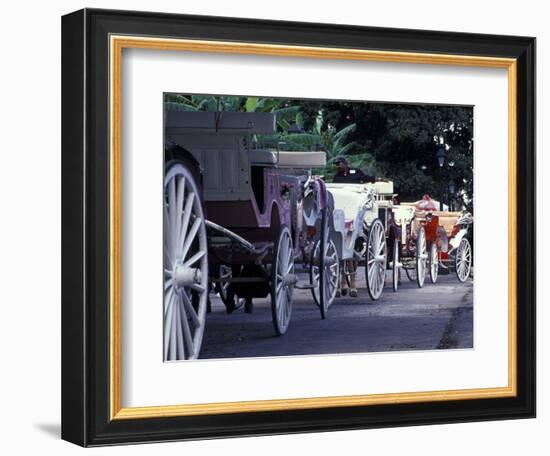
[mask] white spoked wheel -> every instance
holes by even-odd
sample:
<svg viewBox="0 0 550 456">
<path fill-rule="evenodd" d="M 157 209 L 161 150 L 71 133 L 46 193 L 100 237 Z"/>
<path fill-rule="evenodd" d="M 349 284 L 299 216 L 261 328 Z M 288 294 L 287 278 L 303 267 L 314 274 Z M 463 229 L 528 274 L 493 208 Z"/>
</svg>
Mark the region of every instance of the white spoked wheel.
<svg viewBox="0 0 550 456">
<path fill-rule="evenodd" d="M 429 273 L 431 282 L 434 284 L 437 282 L 439 266 L 439 259 L 436 242 L 433 241 L 430 246 L 429 261 Z"/>
<path fill-rule="evenodd" d="M 417 284 L 419 288 L 422 288 L 424 284 L 426 274 L 428 258 L 427 249 L 427 244 L 425 232 L 425 228 L 421 226 L 418 231 L 416 242 L 416 253 L 415 257 L 416 275 Z"/>
<path fill-rule="evenodd" d="M 394 292 L 397 292 L 399 283 L 399 272 L 400 274 L 399 265 L 399 241 L 395 238 L 393 244 L 392 267 L 392 287 Z"/>
<path fill-rule="evenodd" d="M 320 308 L 322 319 L 326 318 L 328 308 L 332 303 L 335 297 L 338 286 L 339 274 L 339 262 L 336 247 L 333 241 L 329 240 L 326 251 L 324 263 L 324 267 L 321 268 L 322 261 L 320 255 L 321 245 L 320 240 L 315 243 L 310 264 L 310 283 L 313 285 L 312 292 L 315 304 Z M 321 299 L 321 293 L 324 299 Z M 324 301 L 324 305 L 320 304 Z"/>
<path fill-rule="evenodd" d="M 287 226 L 282 226 L 274 247 L 271 276 L 271 305 L 273 322 L 276 333 L 280 336 L 284 334 L 287 330 L 290 320 L 292 308 L 292 298 L 296 277 L 294 273 L 294 257 L 291 233 Z"/>
<path fill-rule="evenodd" d="M 232 267 L 225 265 L 220 265 L 219 270 L 219 278 L 223 281 L 215 284 L 215 291 L 219 296 L 226 308 L 227 313 L 231 313 L 235 310 L 243 306 L 245 301 L 245 298 L 238 298 L 235 294 L 230 292 L 229 287 L 230 283 L 223 280 L 228 280 L 232 278 Z"/>
<path fill-rule="evenodd" d="M 191 172 L 183 165 L 178 163 L 170 167 L 164 178 L 164 343 L 164 361 L 195 359 L 199 354 L 203 336 L 208 294 L 208 277 L 207 240 L 204 216 L 197 185 Z"/>
<path fill-rule="evenodd" d="M 379 300 L 385 285 L 385 280 L 387 256 L 387 249 L 384 226 L 379 219 L 375 219 L 372 223 L 369 230 L 367 242 L 365 267 L 367 288 L 369 294 L 372 300 Z"/>
<path fill-rule="evenodd" d="M 463 238 L 460 242 L 455 255 L 455 268 L 458 280 L 461 282 L 465 282 L 470 275 L 472 258 L 472 252 L 470 243 L 467 238 Z"/>
</svg>

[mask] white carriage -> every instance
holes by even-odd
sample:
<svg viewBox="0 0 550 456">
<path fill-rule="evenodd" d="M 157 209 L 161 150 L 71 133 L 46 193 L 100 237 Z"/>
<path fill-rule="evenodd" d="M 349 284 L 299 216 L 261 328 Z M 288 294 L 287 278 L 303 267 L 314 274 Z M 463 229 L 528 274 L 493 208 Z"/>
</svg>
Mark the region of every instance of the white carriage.
<svg viewBox="0 0 550 456">
<path fill-rule="evenodd" d="M 393 184 L 389 181 L 363 184 L 347 183 L 331 183 L 326 185 L 329 192 L 329 200 L 333 200 L 334 209 L 330 218 L 330 237 L 329 248 L 335 249 L 346 279 L 355 271 L 349 271 L 350 260 L 355 260 L 364 266 L 367 290 L 372 300 L 378 300 L 383 292 L 387 263 L 387 248 L 386 237 L 388 214 L 391 207 L 391 201 L 386 198 L 393 193 Z"/>
</svg>

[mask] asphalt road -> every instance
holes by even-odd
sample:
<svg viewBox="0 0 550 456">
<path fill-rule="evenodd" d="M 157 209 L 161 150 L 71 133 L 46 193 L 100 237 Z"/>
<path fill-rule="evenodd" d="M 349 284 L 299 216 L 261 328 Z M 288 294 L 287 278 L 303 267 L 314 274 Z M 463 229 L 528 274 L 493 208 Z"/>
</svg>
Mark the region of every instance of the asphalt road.
<svg viewBox="0 0 550 456">
<path fill-rule="evenodd" d="M 242 308 L 228 315 L 219 298 L 212 294 L 212 312 L 207 315 L 205 330 L 200 358 L 206 359 L 318 354 L 324 354 L 465 348 L 473 348 L 473 282 L 459 283 L 455 274 L 441 275 L 435 285 L 430 283 L 428 277 L 423 288 L 419 289 L 416 284 L 403 277 L 400 289 L 396 293 L 392 292 L 389 273 L 386 282 L 386 288 L 380 300 L 373 302 L 368 295 L 364 282 L 358 282 L 359 297 L 355 298 L 337 298 L 329 309 L 327 320 L 322 320 L 309 290 L 295 290 L 291 321 L 286 334 L 281 337 L 276 336 L 273 328 L 269 298 L 254 300 L 254 310 L 252 314 L 245 314 Z"/>
</svg>

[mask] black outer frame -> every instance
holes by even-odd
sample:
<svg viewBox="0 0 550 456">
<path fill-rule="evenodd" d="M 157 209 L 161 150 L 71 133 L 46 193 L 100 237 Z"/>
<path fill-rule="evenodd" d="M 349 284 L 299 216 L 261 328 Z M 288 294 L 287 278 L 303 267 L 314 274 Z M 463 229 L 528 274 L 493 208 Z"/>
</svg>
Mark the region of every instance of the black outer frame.
<svg viewBox="0 0 550 456">
<path fill-rule="evenodd" d="M 535 38 L 321 24 L 106 10 L 84 9 L 62 17 L 62 438 L 81 446 L 91 446 L 159 441 L 355 429 L 535 417 L 535 42 Z M 187 417 L 120 420 L 109 420 L 109 70 L 109 34 L 117 34 L 328 47 L 517 58 L 517 73 L 517 173 L 517 287 L 518 293 L 517 314 L 517 396 L 512 398 L 485 399 L 267 412 L 253 412 Z"/>
</svg>

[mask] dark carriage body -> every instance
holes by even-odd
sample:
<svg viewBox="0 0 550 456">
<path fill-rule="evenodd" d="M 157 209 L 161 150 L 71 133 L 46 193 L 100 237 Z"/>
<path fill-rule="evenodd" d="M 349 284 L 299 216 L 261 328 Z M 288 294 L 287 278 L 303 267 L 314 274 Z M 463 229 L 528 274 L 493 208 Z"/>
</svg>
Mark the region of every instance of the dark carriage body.
<svg viewBox="0 0 550 456">
<path fill-rule="evenodd" d="M 167 110 L 165 114 L 165 149 L 167 170 L 176 164 L 190 171 L 200 197 L 206 233 L 209 282 L 222 299 L 228 312 L 232 312 L 241 300 L 246 300 L 247 311 L 252 311 L 252 298 L 272 296 L 273 318 L 277 334 L 284 334 L 289 321 L 292 289 L 298 286 L 317 290 L 320 285 L 319 279 L 299 283 L 298 274 L 313 267 L 312 255 L 323 231 L 323 216 L 327 203 L 327 195 L 324 183 L 319 177 L 312 176 L 311 169 L 326 166 L 325 151 L 286 151 L 279 147 L 280 141 L 269 147 L 264 146 L 266 138 L 277 138 L 276 114 L 259 112 L 211 112 Z M 301 268 L 294 269 L 294 263 L 300 264 Z M 286 296 L 281 304 L 281 292 Z"/>
<path fill-rule="evenodd" d="M 302 230 L 301 212 L 297 209 L 303 198 L 304 187 L 310 175 L 309 168 L 325 166 L 325 152 L 284 152 L 272 149 L 260 149 L 255 146 L 254 138 L 258 135 L 272 135 L 276 133 L 276 115 L 271 113 L 215 112 L 190 112 L 173 110 L 166 113 L 166 149 L 170 155 L 186 156 L 195 164 L 202 183 L 202 195 L 207 219 L 238 233 L 246 234 L 247 239 L 255 241 L 270 239 L 270 231 L 277 230 L 280 225 L 291 226 L 296 233 Z"/>
</svg>

